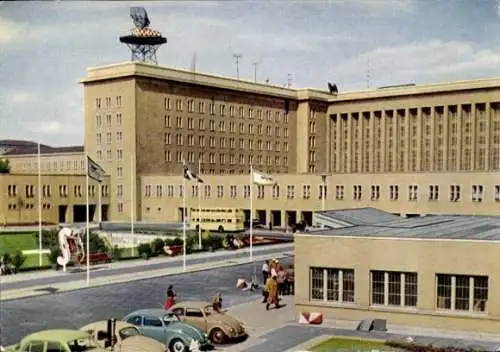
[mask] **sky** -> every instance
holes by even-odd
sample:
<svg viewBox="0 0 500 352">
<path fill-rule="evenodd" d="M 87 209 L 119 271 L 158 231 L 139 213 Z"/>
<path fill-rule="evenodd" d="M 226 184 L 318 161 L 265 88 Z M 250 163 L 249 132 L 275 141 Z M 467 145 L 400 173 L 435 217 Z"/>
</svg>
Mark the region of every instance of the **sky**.
<svg viewBox="0 0 500 352">
<path fill-rule="evenodd" d="M 78 80 L 86 76 L 88 67 L 130 61 L 130 50 L 118 40 L 119 36 L 128 34 L 133 26 L 129 13 L 130 6 L 144 6 L 148 12 L 152 28 L 161 31 L 169 40 L 157 53 L 159 65 L 189 70 L 195 56 L 197 71 L 235 77 L 236 69 L 233 54 L 241 54 L 240 79 L 254 80 L 253 62 L 257 62 L 257 80 L 283 86 L 291 78 L 292 87 L 327 89 L 327 81 L 336 82 L 340 91 L 363 89 L 395 84 L 415 83 L 420 84 L 493 77 L 500 77 L 500 12 L 497 0 L 381 0 L 261 1 L 182 1 L 130 2 L 80 1 L 0 2 L 0 139 L 26 139 L 57 146 L 83 144 L 83 90 Z"/>
</svg>

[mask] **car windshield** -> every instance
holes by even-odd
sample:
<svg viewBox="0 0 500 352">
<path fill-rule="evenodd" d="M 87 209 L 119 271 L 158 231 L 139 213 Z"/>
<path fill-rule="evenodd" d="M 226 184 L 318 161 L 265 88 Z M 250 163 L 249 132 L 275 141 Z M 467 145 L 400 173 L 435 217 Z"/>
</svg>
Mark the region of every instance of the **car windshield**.
<svg viewBox="0 0 500 352">
<path fill-rule="evenodd" d="M 85 338 L 74 340 L 72 340 L 68 341 L 68 346 L 71 352 L 79 352 L 90 351 L 98 347 L 97 345 L 92 338 L 88 337 L 90 338 Z"/>
<path fill-rule="evenodd" d="M 140 331 L 137 328 L 133 327 L 127 327 L 120 330 L 119 333 L 121 339 L 124 340 L 129 337 L 134 336 L 141 335 Z"/>
<path fill-rule="evenodd" d="M 172 322 L 176 322 L 180 321 L 179 317 L 175 314 L 173 313 L 169 313 L 165 315 L 164 314 L 163 321 L 168 323 Z"/>
</svg>

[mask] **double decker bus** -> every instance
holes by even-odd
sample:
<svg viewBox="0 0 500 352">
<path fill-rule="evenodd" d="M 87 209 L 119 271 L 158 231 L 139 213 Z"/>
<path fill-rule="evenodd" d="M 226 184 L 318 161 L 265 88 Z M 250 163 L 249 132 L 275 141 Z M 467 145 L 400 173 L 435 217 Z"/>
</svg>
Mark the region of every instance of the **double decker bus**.
<svg viewBox="0 0 500 352">
<path fill-rule="evenodd" d="M 204 231 L 232 232 L 243 231 L 245 230 L 244 225 L 245 214 L 243 209 L 233 208 L 210 208 L 204 207 L 200 209 L 196 208 L 191 208 L 190 213 L 190 228 L 197 231 L 200 227 Z"/>
</svg>

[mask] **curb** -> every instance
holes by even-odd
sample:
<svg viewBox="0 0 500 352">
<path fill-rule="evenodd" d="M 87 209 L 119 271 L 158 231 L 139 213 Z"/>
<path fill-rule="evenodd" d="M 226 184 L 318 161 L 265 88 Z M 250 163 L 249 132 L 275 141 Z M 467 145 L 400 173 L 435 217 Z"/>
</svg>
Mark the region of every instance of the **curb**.
<svg viewBox="0 0 500 352">
<path fill-rule="evenodd" d="M 330 335 L 322 335 L 311 339 L 283 352 L 308 352 L 308 350 L 315 346 L 332 338 L 332 336 Z"/>
<path fill-rule="evenodd" d="M 181 267 L 174 268 L 169 271 L 162 269 L 152 271 L 135 273 L 135 275 L 118 275 L 114 277 L 104 277 L 95 279 L 87 286 L 85 280 L 73 281 L 69 283 L 65 283 L 50 285 L 45 285 L 35 286 L 28 288 L 16 290 L 4 291 L 1 293 L 0 302 L 8 301 L 37 296 L 47 295 L 52 293 L 36 291 L 40 289 L 47 288 L 48 286 L 59 289 L 56 293 L 66 292 L 78 290 L 124 283 L 129 282 L 151 279 L 160 277 L 171 276 L 189 273 L 229 267 L 243 265 L 253 263 L 247 258 L 237 259 L 212 262 L 192 265 L 186 267 L 186 271 L 183 271 Z M 269 258 L 269 253 L 264 255 L 254 256 L 254 263 Z M 278 252 L 272 256 L 282 259 L 288 257 L 287 253 Z"/>
</svg>

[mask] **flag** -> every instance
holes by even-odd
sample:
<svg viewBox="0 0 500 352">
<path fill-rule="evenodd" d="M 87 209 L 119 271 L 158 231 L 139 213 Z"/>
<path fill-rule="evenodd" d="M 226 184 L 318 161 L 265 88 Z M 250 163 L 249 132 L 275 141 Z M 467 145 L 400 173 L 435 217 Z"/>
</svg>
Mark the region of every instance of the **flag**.
<svg viewBox="0 0 500 352">
<path fill-rule="evenodd" d="M 87 173 L 88 177 L 96 181 L 101 182 L 103 177 L 106 173 L 103 168 L 89 157 L 87 157 L 87 169 L 88 167 Z"/>
<path fill-rule="evenodd" d="M 190 181 L 196 181 L 200 183 L 204 183 L 203 179 L 196 174 L 196 173 L 192 171 L 186 166 L 184 166 L 184 178 Z"/>
<path fill-rule="evenodd" d="M 266 186 L 267 185 L 271 185 L 275 184 L 275 181 L 272 176 L 256 171 L 253 171 L 252 180 L 253 178 L 253 183 L 258 185 L 262 185 Z"/>
</svg>

